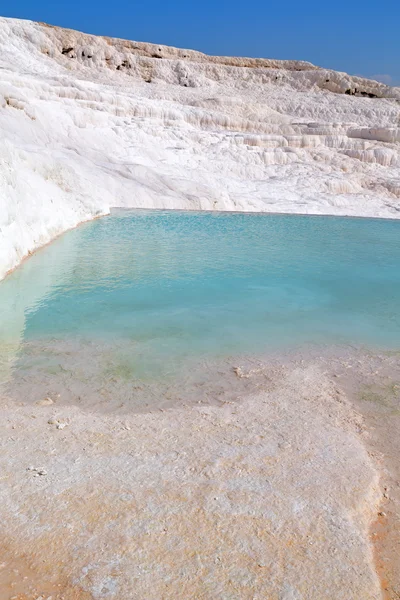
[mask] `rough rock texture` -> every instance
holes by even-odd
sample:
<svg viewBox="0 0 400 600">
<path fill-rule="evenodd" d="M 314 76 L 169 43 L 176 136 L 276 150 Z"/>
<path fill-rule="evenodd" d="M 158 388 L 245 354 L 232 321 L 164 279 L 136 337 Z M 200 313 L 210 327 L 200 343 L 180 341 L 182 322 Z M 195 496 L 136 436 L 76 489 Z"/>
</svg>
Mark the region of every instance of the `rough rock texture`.
<svg viewBox="0 0 400 600">
<path fill-rule="evenodd" d="M 317 367 L 310 367 L 279 371 L 264 392 L 239 403 L 179 409 L 153 414 L 131 414 L 125 418 L 81 411 L 78 407 L 51 405 L 18 405 L 10 400 L 0 408 L 0 436 L 0 522 L 3 568 L 2 598 L 62 598 L 132 600 L 136 598 L 152 600 L 180 598 L 250 600 L 378 600 L 381 592 L 373 564 L 367 529 L 380 497 L 377 474 L 363 445 L 361 423 L 344 398 Z"/>
<path fill-rule="evenodd" d="M 0 18 L 0 124 L 2 139 L 0 150 L 0 277 L 19 263 L 23 257 L 58 234 L 84 220 L 107 213 L 111 206 L 292 212 L 397 217 L 400 213 L 400 89 L 314 66 L 305 62 L 206 56 L 202 53 L 162 46 L 97 37 L 27 21 Z"/>
</svg>

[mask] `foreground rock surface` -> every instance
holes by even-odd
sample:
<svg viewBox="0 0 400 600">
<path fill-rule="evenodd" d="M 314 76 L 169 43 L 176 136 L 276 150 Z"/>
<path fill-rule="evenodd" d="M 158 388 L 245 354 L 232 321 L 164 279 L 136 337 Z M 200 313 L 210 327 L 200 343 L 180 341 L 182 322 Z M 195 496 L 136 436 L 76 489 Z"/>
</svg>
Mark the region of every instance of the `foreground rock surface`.
<svg viewBox="0 0 400 600">
<path fill-rule="evenodd" d="M 27 21 L 0 18 L 0 127 L 2 135 L 0 154 L 0 278 L 36 248 L 80 222 L 107 213 L 111 206 L 336 214 L 398 218 L 400 214 L 400 89 L 365 79 L 317 67 L 306 62 L 207 56 L 193 51 L 94 36 Z"/>
<path fill-rule="evenodd" d="M 190 407 L 154 413 L 111 416 L 70 407 L 19 405 L 5 398 L 1 410 L 0 430 L 1 450 L 0 524 L 3 547 L 2 598 L 27 598 L 48 597 L 70 599 L 196 598 L 263 599 L 377 599 L 381 597 L 369 537 L 369 527 L 381 497 L 378 487 L 378 475 L 363 444 L 359 417 L 319 368 L 309 367 L 281 371 L 278 379 L 264 392 L 240 402 L 216 406 Z M 70 424 L 61 432 L 48 422 L 56 418 Z M 39 470 L 46 472 L 46 476 L 35 476 Z"/>
</svg>

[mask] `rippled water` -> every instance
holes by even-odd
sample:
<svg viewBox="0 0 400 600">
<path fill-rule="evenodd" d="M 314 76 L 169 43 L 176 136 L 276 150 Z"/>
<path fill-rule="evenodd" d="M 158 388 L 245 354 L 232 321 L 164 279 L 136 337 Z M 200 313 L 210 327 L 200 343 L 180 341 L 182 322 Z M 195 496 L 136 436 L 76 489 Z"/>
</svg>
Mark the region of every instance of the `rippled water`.
<svg viewBox="0 0 400 600">
<path fill-rule="evenodd" d="M 190 366 L 198 359 L 212 361 L 233 355 L 254 354 L 314 344 L 347 344 L 386 348 L 400 348 L 400 223 L 396 221 L 305 216 L 117 210 L 112 215 L 81 226 L 69 232 L 38 252 L 0 284 L 0 318 L 2 380 L 44 381 L 47 386 L 66 385 L 66 377 L 93 384 L 100 376 L 116 383 L 167 377 Z"/>
</svg>

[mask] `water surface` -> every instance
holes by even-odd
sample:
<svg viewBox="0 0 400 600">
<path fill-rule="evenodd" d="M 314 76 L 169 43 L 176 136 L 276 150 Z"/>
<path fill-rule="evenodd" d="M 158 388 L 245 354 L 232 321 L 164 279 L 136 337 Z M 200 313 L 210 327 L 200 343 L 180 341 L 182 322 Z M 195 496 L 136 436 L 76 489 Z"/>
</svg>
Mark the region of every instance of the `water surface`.
<svg viewBox="0 0 400 600">
<path fill-rule="evenodd" d="M 391 349 L 400 348 L 400 222 L 386 220 L 280 215 L 167 211 L 115 211 L 109 216 L 83 225 L 65 234 L 35 254 L 0 284 L 0 320 L 2 380 L 42 378 L 51 386 L 67 372 L 82 381 L 101 376 L 117 381 L 154 380 L 187 369 L 198 360 L 217 361 L 233 355 L 254 354 L 300 347 L 308 344 L 364 346 Z"/>
</svg>

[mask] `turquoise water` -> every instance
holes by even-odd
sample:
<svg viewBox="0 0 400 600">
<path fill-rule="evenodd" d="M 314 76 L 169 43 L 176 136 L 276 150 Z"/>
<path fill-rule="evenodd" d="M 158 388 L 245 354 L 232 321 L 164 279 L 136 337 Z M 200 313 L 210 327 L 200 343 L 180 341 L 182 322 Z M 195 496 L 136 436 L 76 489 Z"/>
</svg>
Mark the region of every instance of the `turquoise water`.
<svg viewBox="0 0 400 600">
<path fill-rule="evenodd" d="M 0 284 L 0 328 L 3 370 L 11 377 L 21 369 L 48 368 L 57 353 L 57 365 L 62 364 L 62 353 L 78 353 L 83 348 L 96 348 L 92 361 L 112 349 L 107 365 L 114 365 L 116 376 L 141 377 L 163 376 L 197 357 L 212 359 L 225 356 L 299 347 L 305 344 L 347 344 L 386 348 L 400 348 L 400 221 L 280 215 L 155 211 L 117 211 L 110 216 L 91 222 L 65 234 L 38 252 Z"/>
</svg>

